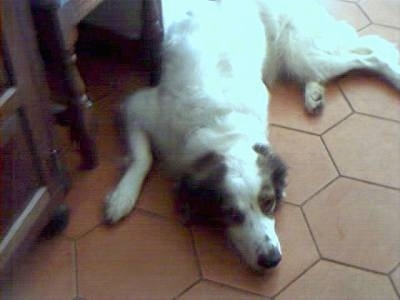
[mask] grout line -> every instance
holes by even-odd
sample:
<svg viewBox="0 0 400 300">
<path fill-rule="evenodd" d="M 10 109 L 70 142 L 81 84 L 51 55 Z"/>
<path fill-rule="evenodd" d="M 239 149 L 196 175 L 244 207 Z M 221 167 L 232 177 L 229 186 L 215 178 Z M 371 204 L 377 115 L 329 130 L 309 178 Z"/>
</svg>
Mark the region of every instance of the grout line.
<svg viewBox="0 0 400 300">
<path fill-rule="evenodd" d="M 320 134 L 311 132 L 305 130 L 289 127 L 287 126 L 274 123 L 269 123 L 271 126 L 283 129 L 285 129 L 293 131 L 299 132 L 313 136 L 320 136 Z"/>
<path fill-rule="evenodd" d="M 315 192 L 298 206 L 301 208 L 302 208 L 311 200 L 326 189 L 329 186 L 338 179 L 342 177 L 341 175 L 338 175 L 335 177 L 325 184 L 325 185 Z"/>
<path fill-rule="evenodd" d="M 194 254 L 196 259 L 196 263 L 200 274 L 201 279 L 205 278 L 201 262 L 200 261 L 200 254 L 196 245 L 196 242 L 192 228 L 187 229 L 189 230 L 191 238 L 193 249 Z"/>
<path fill-rule="evenodd" d="M 364 183 L 380 187 L 390 189 L 396 191 L 400 191 L 400 188 L 390 186 L 374 182 L 358 178 L 346 175 L 341 175 L 341 177 Z"/>
<path fill-rule="evenodd" d="M 388 277 L 394 290 L 396 294 L 399 298 L 400 300 L 400 292 L 397 288 L 393 278 L 389 275 L 388 276 Z"/>
<path fill-rule="evenodd" d="M 316 238 L 315 237 L 308 219 L 305 212 L 303 208 L 301 208 L 301 212 L 305 221 L 307 228 L 311 236 L 315 247 L 319 256 L 319 260 L 320 259 L 322 258 L 322 254 L 317 242 Z"/>
<path fill-rule="evenodd" d="M 362 6 L 357 2 L 354 2 L 355 6 L 359 9 L 366 19 L 368 20 L 369 24 L 360 29 L 356 29 L 357 33 L 358 32 L 363 29 L 370 25 L 371 24 L 373 24 L 373 22 L 369 16 L 364 10 Z"/>
<path fill-rule="evenodd" d="M 361 31 L 362 31 L 368 28 L 373 25 L 375 24 L 372 22 L 368 22 L 370 23 L 358 29 L 356 29 L 357 34 L 360 36 L 361 36 Z"/>
<path fill-rule="evenodd" d="M 364 16 L 368 19 L 369 23 L 369 25 L 364 27 L 360 29 L 357 29 L 357 33 L 358 32 L 362 30 L 371 25 L 377 25 L 393 29 L 395 29 L 399 30 L 400 28 L 396 26 L 383 24 L 374 22 L 369 16 L 362 6 L 359 2 L 354 2 L 356 6 L 360 9 Z"/>
<path fill-rule="evenodd" d="M 75 279 L 75 298 L 79 299 L 79 291 L 78 274 L 78 266 L 77 261 L 78 257 L 77 248 L 77 242 L 75 239 L 73 242 L 73 248 L 74 252 L 73 259 L 73 266 L 74 264 L 73 272 Z"/>
<path fill-rule="evenodd" d="M 321 135 L 320 140 L 323 145 L 325 149 L 327 154 L 337 173 L 337 175 L 341 175 L 341 173 L 338 166 L 335 161 L 333 156 L 323 137 Z"/>
<path fill-rule="evenodd" d="M 160 214 L 144 208 L 139 207 L 135 207 L 132 211 L 132 213 L 137 212 L 141 213 L 149 217 L 155 218 L 161 220 L 169 222 L 173 222 L 174 220 L 175 219 L 164 216 Z"/>
<path fill-rule="evenodd" d="M 400 268 L 400 263 L 398 263 L 389 273 L 389 275 L 391 275 L 395 272 L 397 268 Z"/>
<path fill-rule="evenodd" d="M 397 289 L 396 285 L 393 278 L 390 276 L 388 276 L 390 282 L 395 292 L 395 293 L 399 298 L 400 300 L 400 291 L 398 290 Z"/>
<path fill-rule="evenodd" d="M 101 222 L 95 225 L 91 228 L 83 233 L 80 234 L 74 237 L 72 237 L 66 236 L 72 239 L 77 241 L 78 240 L 84 237 L 89 234 L 96 229 L 96 228 L 101 226 L 102 224 Z"/>
<path fill-rule="evenodd" d="M 282 203 L 286 204 L 284 205 L 294 206 L 292 207 L 300 208 L 301 206 L 301 204 L 298 204 L 294 203 L 284 200 L 282 200 Z M 280 209 L 279 207 L 278 209 Z"/>
<path fill-rule="evenodd" d="M 359 33 L 363 30 L 367 28 L 371 25 L 374 24 L 369 20 L 368 19 L 368 24 L 366 24 L 366 25 L 361 27 L 357 29 L 356 28 L 357 33 Z"/>
<path fill-rule="evenodd" d="M 335 128 L 339 125 L 341 124 L 355 114 L 355 112 L 352 112 L 346 116 L 342 119 L 337 122 L 325 130 L 320 134 L 318 135 L 321 137 L 323 136 L 330 131 Z M 352 107 L 349 108 L 352 109 Z"/>
<path fill-rule="evenodd" d="M 344 73 L 340 78 L 339 77 L 336 83 L 336 86 L 339 90 L 342 96 L 345 100 L 348 105 L 349 106 L 352 113 L 356 112 L 356 111 L 352 104 L 350 100 L 347 96 L 342 87 L 341 82 L 348 73 Z"/>
<path fill-rule="evenodd" d="M 176 300 L 178 299 L 184 294 L 198 284 L 202 281 L 202 278 L 200 278 L 198 279 L 188 286 L 181 291 L 176 296 L 172 298 L 172 300 Z"/>
<path fill-rule="evenodd" d="M 212 280 L 212 279 L 205 278 L 204 280 L 205 282 L 209 282 L 219 286 L 231 289 L 239 292 L 248 294 L 254 296 L 260 296 L 264 298 L 272 298 L 262 294 L 245 290 L 241 288 L 224 283 Z"/>
<path fill-rule="evenodd" d="M 239 287 L 225 283 L 220 282 L 212 280 L 212 279 L 205 278 L 204 280 L 205 282 L 209 282 L 217 285 L 223 287 L 235 290 L 236 291 L 249 294 L 249 295 L 258 296 L 269 299 L 272 298 L 263 294 L 252 291 L 247 290 L 240 287 Z"/>
<path fill-rule="evenodd" d="M 319 258 L 304 270 L 297 276 L 286 285 L 277 293 L 270 299 L 274 299 L 277 297 L 287 289 L 294 283 L 297 281 L 306 273 L 317 264 L 322 260 Z"/>
<path fill-rule="evenodd" d="M 384 272 L 374 270 L 359 266 L 353 265 L 349 263 L 343 262 L 337 260 L 322 256 L 322 260 L 325 261 L 337 264 L 343 266 L 351 268 L 365 272 L 367 272 L 379 275 L 387 276 L 388 274 Z"/>
<path fill-rule="evenodd" d="M 375 115 L 367 113 L 361 112 L 355 112 L 355 114 L 356 114 L 369 117 L 376 119 L 392 122 L 398 124 L 400 123 L 400 121 L 398 120 L 385 117 Z"/>
<path fill-rule="evenodd" d="M 398 27 L 391 25 L 384 24 L 378 23 L 376 23 L 372 21 L 371 22 L 368 26 L 366 26 L 359 30 L 357 31 L 359 32 L 367 28 L 372 26 L 376 26 L 388 29 L 396 30 L 400 30 L 400 27 Z"/>
<path fill-rule="evenodd" d="M 371 22 L 372 25 L 375 25 L 383 27 L 390 29 L 396 30 L 400 30 L 400 27 L 396 27 L 398 26 L 384 24 Z"/>
<path fill-rule="evenodd" d="M 60 233 L 58 237 L 61 239 L 71 242 L 73 242 L 75 239 L 64 234 L 64 231 Z"/>
</svg>

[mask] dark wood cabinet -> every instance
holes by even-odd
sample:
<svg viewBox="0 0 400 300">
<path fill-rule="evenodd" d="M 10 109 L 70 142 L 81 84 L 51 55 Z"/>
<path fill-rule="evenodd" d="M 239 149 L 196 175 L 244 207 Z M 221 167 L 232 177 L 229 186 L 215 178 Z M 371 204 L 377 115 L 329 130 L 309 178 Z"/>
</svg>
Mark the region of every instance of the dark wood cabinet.
<svg viewBox="0 0 400 300">
<path fill-rule="evenodd" d="M 57 146 L 54 141 L 48 89 L 44 77 L 41 61 L 38 54 L 35 32 L 33 28 L 29 0 L 1 0 L 0 5 L 1 17 L 0 40 L 1 45 L 0 82 L 0 168 L 1 172 L 0 185 L 0 269 L 4 271 L 12 259 L 23 253 L 37 236 L 42 228 L 49 220 L 54 210 L 61 200 L 68 186 L 68 179 L 62 167 L 59 157 Z"/>
</svg>

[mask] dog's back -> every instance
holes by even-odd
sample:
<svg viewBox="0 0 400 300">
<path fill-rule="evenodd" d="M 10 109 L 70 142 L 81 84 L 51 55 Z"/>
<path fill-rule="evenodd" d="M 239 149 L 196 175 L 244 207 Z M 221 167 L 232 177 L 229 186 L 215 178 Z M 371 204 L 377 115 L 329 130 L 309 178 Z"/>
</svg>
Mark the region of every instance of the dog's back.
<svg viewBox="0 0 400 300">
<path fill-rule="evenodd" d="M 168 164 L 170 169 L 185 168 L 185 162 L 189 162 L 199 153 L 205 152 L 211 147 L 224 146 L 218 140 L 219 136 L 227 132 L 244 131 L 243 126 L 237 126 L 246 122 L 249 127 L 254 123 L 255 130 L 248 128 L 248 132 L 260 132 L 265 135 L 264 131 L 268 96 L 262 81 L 262 69 L 266 46 L 264 29 L 255 5 L 251 2 L 244 7 L 232 1 L 193 1 L 190 9 L 183 12 L 176 22 L 169 27 L 164 42 L 164 58 L 163 73 L 156 100 L 160 110 L 157 126 L 160 130 L 153 130 L 152 139 Z M 244 113 L 259 120 L 257 124 L 242 117 Z M 210 145 L 210 135 L 215 139 L 215 143 Z M 207 138 L 201 139 L 206 134 Z"/>
</svg>

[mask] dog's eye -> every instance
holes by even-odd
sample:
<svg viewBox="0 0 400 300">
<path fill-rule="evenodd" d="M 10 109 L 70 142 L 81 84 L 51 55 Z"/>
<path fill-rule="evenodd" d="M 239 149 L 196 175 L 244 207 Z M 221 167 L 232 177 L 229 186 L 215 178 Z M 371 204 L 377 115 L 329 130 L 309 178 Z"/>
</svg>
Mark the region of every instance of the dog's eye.
<svg viewBox="0 0 400 300">
<path fill-rule="evenodd" d="M 274 198 L 264 198 L 259 200 L 260 204 L 261 211 L 265 214 L 271 214 L 274 212 L 276 204 L 276 202 Z"/>
</svg>

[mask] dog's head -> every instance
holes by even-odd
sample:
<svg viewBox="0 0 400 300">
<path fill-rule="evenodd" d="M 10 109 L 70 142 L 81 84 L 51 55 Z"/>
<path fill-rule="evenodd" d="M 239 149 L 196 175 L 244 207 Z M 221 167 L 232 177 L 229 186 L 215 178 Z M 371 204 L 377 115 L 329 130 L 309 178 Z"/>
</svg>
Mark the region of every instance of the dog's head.
<svg viewBox="0 0 400 300">
<path fill-rule="evenodd" d="M 267 145 L 255 144 L 245 155 L 245 165 L 239 166 L 236 162 L 231 165 L 229 157 L 213 152 L 207 153 L 193 163 L 192 167 L 182 178 L 178 189 L 179 209 L 185 217 L 186 221 L 196 223 L 206 221 L 217 222 L 224 225 L 229 239 L 242 257 L 252 269 L 261 272 L 269 268 L 277 266 L 281 259 L 281 253 L 280 244 L 275 229 L 275 223 L 273 215 L 284 194 L 286 171 L 286 166 L 278 156 L 272 152 Z"/>
</svg>

